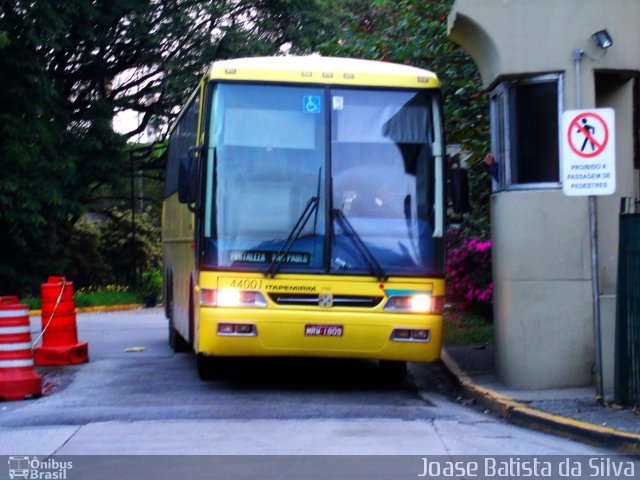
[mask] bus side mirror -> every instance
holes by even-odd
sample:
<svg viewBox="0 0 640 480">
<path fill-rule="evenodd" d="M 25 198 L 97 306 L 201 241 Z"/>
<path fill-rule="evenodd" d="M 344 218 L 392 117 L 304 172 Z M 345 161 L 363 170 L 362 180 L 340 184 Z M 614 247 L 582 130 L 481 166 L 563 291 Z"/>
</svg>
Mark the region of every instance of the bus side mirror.
<svg viewBox="0 0 640 480">
<path fill-rule="evenodd" d="M 192 204 L 196 202 L 197 194 L 197 178 L 198 164 L 194 149 L 190 149 L 188 154 L 184 155 L 180 158 L 178 177 L 178 198 L 180 203 Z"/>
<path fill-rule="evenodd" d="M 450 187 L 452 207 L 455 214 L 461 215 L 462 214 L 470 213 L 472 210 L 470 202 L 470 190 L 469 186 L 468 173 L 467 169 L 458 166 L 450 169 Z"/>
</svg>

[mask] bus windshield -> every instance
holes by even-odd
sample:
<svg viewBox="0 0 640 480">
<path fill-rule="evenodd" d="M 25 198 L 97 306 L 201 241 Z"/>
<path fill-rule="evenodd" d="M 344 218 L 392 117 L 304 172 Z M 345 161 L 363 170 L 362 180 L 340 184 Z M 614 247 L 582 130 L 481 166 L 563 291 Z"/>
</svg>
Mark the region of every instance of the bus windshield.
<svg viewBox="0 0 640 480">
<path fill-rule="evenodd" d="M 229 83 L 217 84 L 213 93 L 206 167 L 203 267 L 251 271 L 336 273 L 354 275 L 414 275 L 441 274 L 443 270 L 443 195 L 441 158 L 434 155 L 434 142 L 440 142 L 439 125 L 434 125 L 435 102 L 431 91 L 333 88 Z"/>
</svg>

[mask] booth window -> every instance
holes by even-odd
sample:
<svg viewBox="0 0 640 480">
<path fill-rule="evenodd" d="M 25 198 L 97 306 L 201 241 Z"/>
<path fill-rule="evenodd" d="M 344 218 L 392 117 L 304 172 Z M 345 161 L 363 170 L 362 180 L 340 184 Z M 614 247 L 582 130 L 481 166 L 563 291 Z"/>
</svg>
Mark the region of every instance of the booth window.
<svg viewBox="0 0 640 480">
<path fill-rule="evenodd" d="M 559 184 L 559 119 L 561 115 L 561 75 L 544 75 L 520 78 L 500 83 L 491 94 L 491 121 L 492 149 L 499 166 L 499 174 L 494 186 L 498 189 L 535 188 L 557 188 Z"/>
</svg>

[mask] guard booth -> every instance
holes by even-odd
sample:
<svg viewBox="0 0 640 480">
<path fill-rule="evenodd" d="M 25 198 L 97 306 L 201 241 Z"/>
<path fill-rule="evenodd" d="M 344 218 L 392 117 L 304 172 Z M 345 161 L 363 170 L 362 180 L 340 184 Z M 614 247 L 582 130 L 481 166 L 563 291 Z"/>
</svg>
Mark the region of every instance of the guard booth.
<svg viewBox="0 0 640 480">
<path fill-rule="evenodd" d="M 499 182 L 495 182 L 491 203 L 493 247 L 494 308 L 496 373 L 506 387 L 521 389 L 537 389 L 595 385 L 597 372 L 607 394 L 613 392 L 620 198 L 640 196 L 638 122 L 640 47 L 640 3 L 636 0 L 482 0 L 455 0 L 448 22 L 450 38 L 462 46 L 478 65 L 484 85 L 490 97 L 492 150 L 500 166 Z M 576 182 L 571 183 L 567 174 L 589 175 L 563 163 L 569 158 L 563 149 L 572 147 L 582 153 L 602 152 L 602 126 L 594 117 L 580 117 L 581 110 L 609 109 L 615 120 L 608 125 L 608 142 L 614 151 L 609 173 L 613 178 L 602 191 L 590 190 L 589 196 L 569 193 Z M 593 236 L 597 238 L 596 249 L 591 248 Z M 568 111 L 576 111 L 573 117 L 565 118 Z"/>
</svg>

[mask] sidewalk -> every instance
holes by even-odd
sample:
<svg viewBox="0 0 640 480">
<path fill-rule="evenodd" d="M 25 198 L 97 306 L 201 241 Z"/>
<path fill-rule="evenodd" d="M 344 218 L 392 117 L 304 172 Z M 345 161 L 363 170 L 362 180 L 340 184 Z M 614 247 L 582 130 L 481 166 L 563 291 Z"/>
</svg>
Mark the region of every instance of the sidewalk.
<svg viewBox="0 0 640 480">
<path fill-rule="evenodd" d="M 595 388 L 575 388 L 540 390 L 510 390 L 495 377 L 493 344 L 479 346 L 448 346 L 443 349 L 442 360 L 451 373 L 455 376 L 466 394 L 484 407 L 501 416 L 511 423 L 581 441 L 587 443 L 632 454 L 640 454 L 640 414 L 628 409 L 600 406 L 596 401 Z"/>
</svg>

